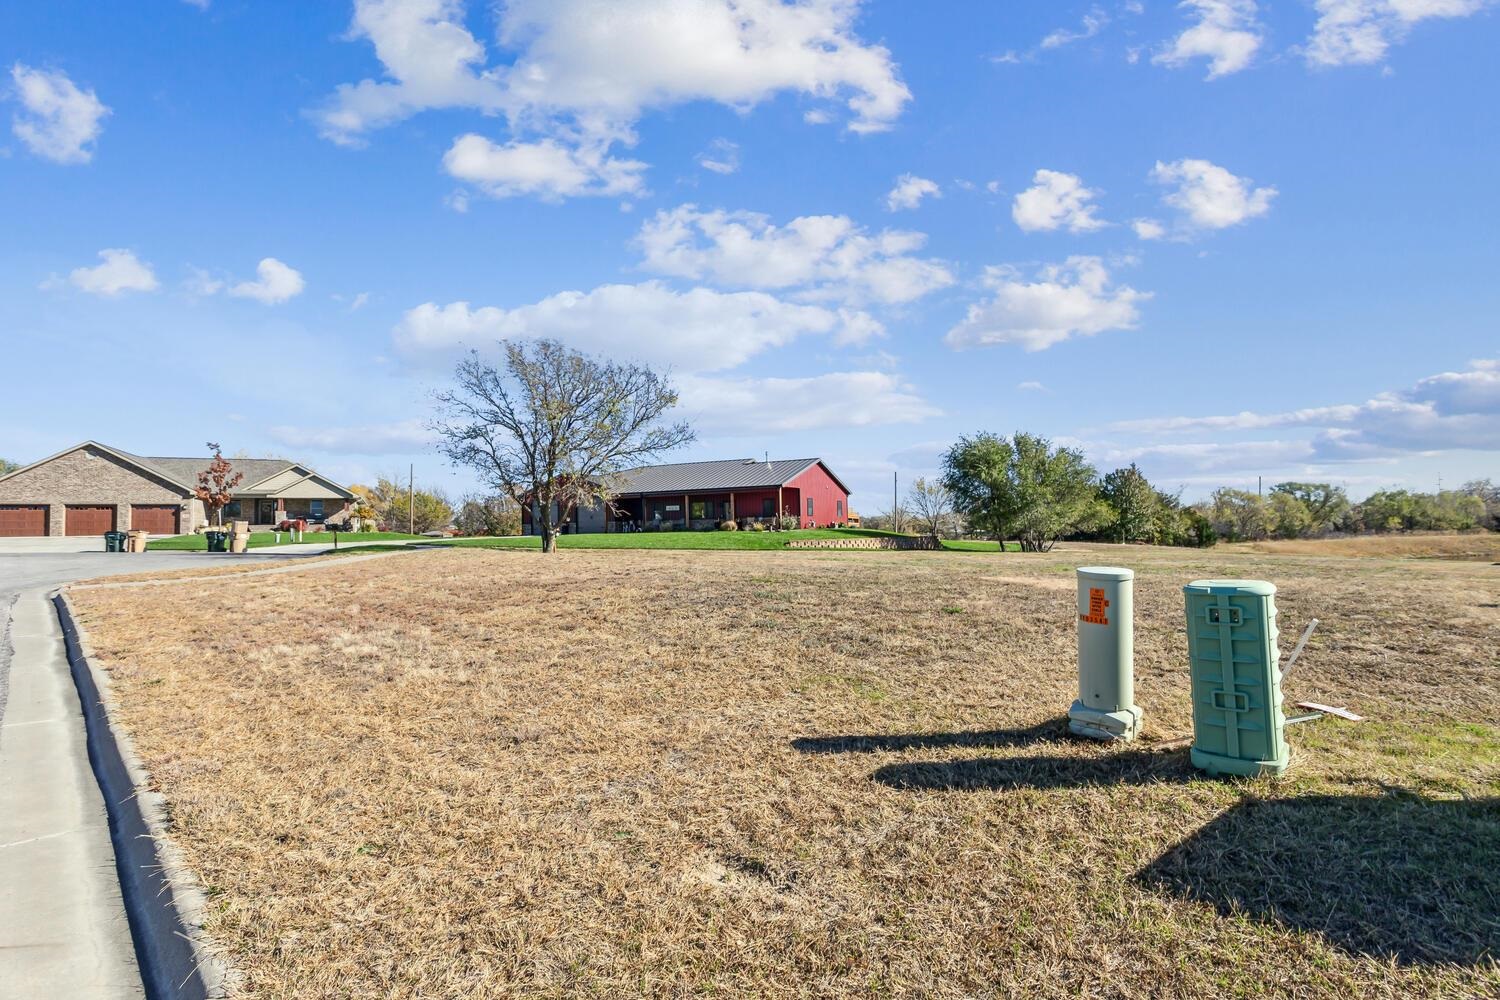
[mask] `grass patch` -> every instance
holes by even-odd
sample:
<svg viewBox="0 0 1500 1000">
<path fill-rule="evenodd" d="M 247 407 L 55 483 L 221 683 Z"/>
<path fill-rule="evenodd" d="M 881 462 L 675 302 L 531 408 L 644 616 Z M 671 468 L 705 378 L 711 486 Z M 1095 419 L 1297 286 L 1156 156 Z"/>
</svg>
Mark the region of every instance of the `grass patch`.
<svg viewBox="0 0 1500 1000">
<path fill-rule="evenodd" d="M 146 549 L 154 551 L 207 551 L 207 540 L 202 534 L 189 534 L 149 540 Z M 418 539 L 424 536 L 395 532 L 354 532 L 339 534 L 339 547 L 365 544 L 381 541 Z M 289 532 L 280 533 L 278 542 L 277 533 L 268 531 L 251 532 L 247 547 L 253 549 L 297 544 Z M 334 532 L 305 532 L 302 537 L 302 543 L 333 544 Z"/>
<path fill-rule="evenodd" d="M 271 577 L 244 577 L 165 600 L 172 588 L 80 590 L 73 598 L 101 662 L 113 675 L 119 717 L 172 809 L 174 838 L 201 881 L 215 888 L 206 925 L 246 976 L 240 1000 L 279 997 L 665 996 L 1452 997 L 1499 994 L 1500 802 L 1500 612 L 1473 601 L 1494 588 L 1490 566 L 1091 546 L 988 560 L 940 553 L 564 552 L 553 557 L 449 547 Z M 1284 636 L 1315 615 L 1324 621 L 1288 682 L 1287 699 L 1346 704 L 1370 723 L 1323 721 L 1292 727 L 1293 765 L 1284 780 L 1216 781 L 1198 776 L 1169 741 L 1191 731 L 1180 586 L 1208 575 L 1275 580 Z M 1116 749 L 1068 739 L 1062 717 L 1077 691 L 1070 563 L 1135 567 L 1136 695 L 1146 717 L 1140 744 Z"/>
</svg>

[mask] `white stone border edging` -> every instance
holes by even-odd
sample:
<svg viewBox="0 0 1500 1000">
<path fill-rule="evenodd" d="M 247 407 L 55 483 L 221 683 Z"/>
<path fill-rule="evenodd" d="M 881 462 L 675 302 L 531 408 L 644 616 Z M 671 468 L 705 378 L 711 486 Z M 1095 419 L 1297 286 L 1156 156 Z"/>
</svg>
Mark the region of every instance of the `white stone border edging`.
<svg viewBox="0 0 1500 1000">
<path fill-rule="evenodd" d="M 95 664 L 87 638 L 77 624 L 67 595 L 60 591 L 53 599 L 64 636 L 68 661 L 81 701 L 86 726 L 88 754 L 106 806 L 122 894 L 147 995 L 155 1000 L 206 1000 L 228 997 L 240 978 L 223 957 L 223 951 L 202 930 L 207 897 L 170 838 L 164 796 L 154 790 L 130 738 L 109 715 L 114 703 L 109 676 Z"/>
</svg>

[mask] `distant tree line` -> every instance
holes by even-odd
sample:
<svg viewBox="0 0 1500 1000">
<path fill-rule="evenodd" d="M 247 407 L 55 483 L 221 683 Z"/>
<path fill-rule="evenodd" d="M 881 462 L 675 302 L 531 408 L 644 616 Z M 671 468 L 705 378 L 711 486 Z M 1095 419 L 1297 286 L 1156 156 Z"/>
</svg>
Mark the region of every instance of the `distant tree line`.
<svg viewBox="0 0 1500 1000">
<path fill-rule="evenodd" d="M 1486 478 L 1432 494 L 1393 489 L 1377 492 L 1360 502 L 1352 502 L 1343 488 L 1327 483 L 1289 481 L 1276 484 L 1265 495 L 1226 487 L 1216 490 L 1207 501 L 1191 505 L 1151 483 L 1134 463 L 1100 476 L 1077 449 L 1053 446 L 1046 438 L 1021 432 L 1008 438 L 982 432 L 960 440 L 943 455 L 943 475 L 937 480 L 916 479 L 895 507 L 864 519 L 870 527 L 951 537 L 971 536 L 1016 543 L 1024 551 L 1047 551 L 1060 539 L 1091 540 L 1203 547 L 1217 542 L 1326 537 L 1330 535 L 1433 530 L 1500 529 L 1500 488 Z"/>
</svg>

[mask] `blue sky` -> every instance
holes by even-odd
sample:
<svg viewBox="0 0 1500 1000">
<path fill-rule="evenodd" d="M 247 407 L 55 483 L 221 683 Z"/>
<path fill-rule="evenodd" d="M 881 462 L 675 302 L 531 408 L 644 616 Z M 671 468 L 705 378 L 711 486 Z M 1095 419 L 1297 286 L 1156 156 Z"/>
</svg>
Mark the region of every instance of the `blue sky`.
<svg viewBox="0 0 1500 1000">
<path fill-rule="evenodd" d="M 670 367 L 701 440 L 673 458 L 822 455 L 854 488 L 856 510 L 887 505 L 891 473 L 929 475 L 958 434 L 1027 429 L 1082 448 L 1102 471 L 1135 459 L 1158 484 L 1196 499 L 1215 487 L 1294 478 L 1344 482 L 1356 496 L 1390 484 L 1422 489 L 1500 473 L 1499 172 L 1500 17 L 1486 0 L 1348 0 L 1067 3 L 721 0 L 395 0 L 307 3 L 225 0 L 90 4 L 55 1 L 0 9 L 0 456 L 27 462 L 89 437 L 142 454 L 198 454 L 209 439 L 231 452 L 293 456 L 348 482 L 417 464 L 418 478 L 461 495 L 472 480 L 435 456 L 423 425 L 457 353 L 506 337 L 554 336 L 588 351 Z"/>
</svg>

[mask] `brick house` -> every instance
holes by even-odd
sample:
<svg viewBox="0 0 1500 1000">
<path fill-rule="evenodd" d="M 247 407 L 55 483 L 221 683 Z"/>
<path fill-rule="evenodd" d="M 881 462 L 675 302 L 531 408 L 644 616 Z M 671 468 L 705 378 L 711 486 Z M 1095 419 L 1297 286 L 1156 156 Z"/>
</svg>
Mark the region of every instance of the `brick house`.
<svg viewBox="0 0 1500 1000">
<path fill-rule="evenodd" d="M 679 530 L 709 529 L 728 519 L 744 525 L 755 522 L 774 523 L 780 515 L 794 517 L 804 529 L 846 524 L 849 512 L 849 491 L 820 458 L 801 459 L 765 461 L 750 459 L 682 463 L 641 467 L 621 472 L 615 485 L 612 503 L 576 510 L 562 529 L 565 533 L 592 533 L 669 528 Z M 523 508 L 522 534 L 538 534 L 531 510 Z"/>
<path fill-rule="evenodd" d="M 98 535 L 111 530 L 139 529 L 162 535 L 192 532 L 207 523 L 203 504 L 193 496 L 198 474 L 209 466 L 210 458 L 142 457 L 89 440 L 0 477 L 0 537 L 33 536 Z M 316 523 L 349 507 L 354 494 L 304 465 L 282 459 L 230 459 L 233 469 L 244 474 L 223 514 L 226 522 L 240 517 L 258 526 L 270 526 L 284 519 L 303 519 Z"/>
</svg>

